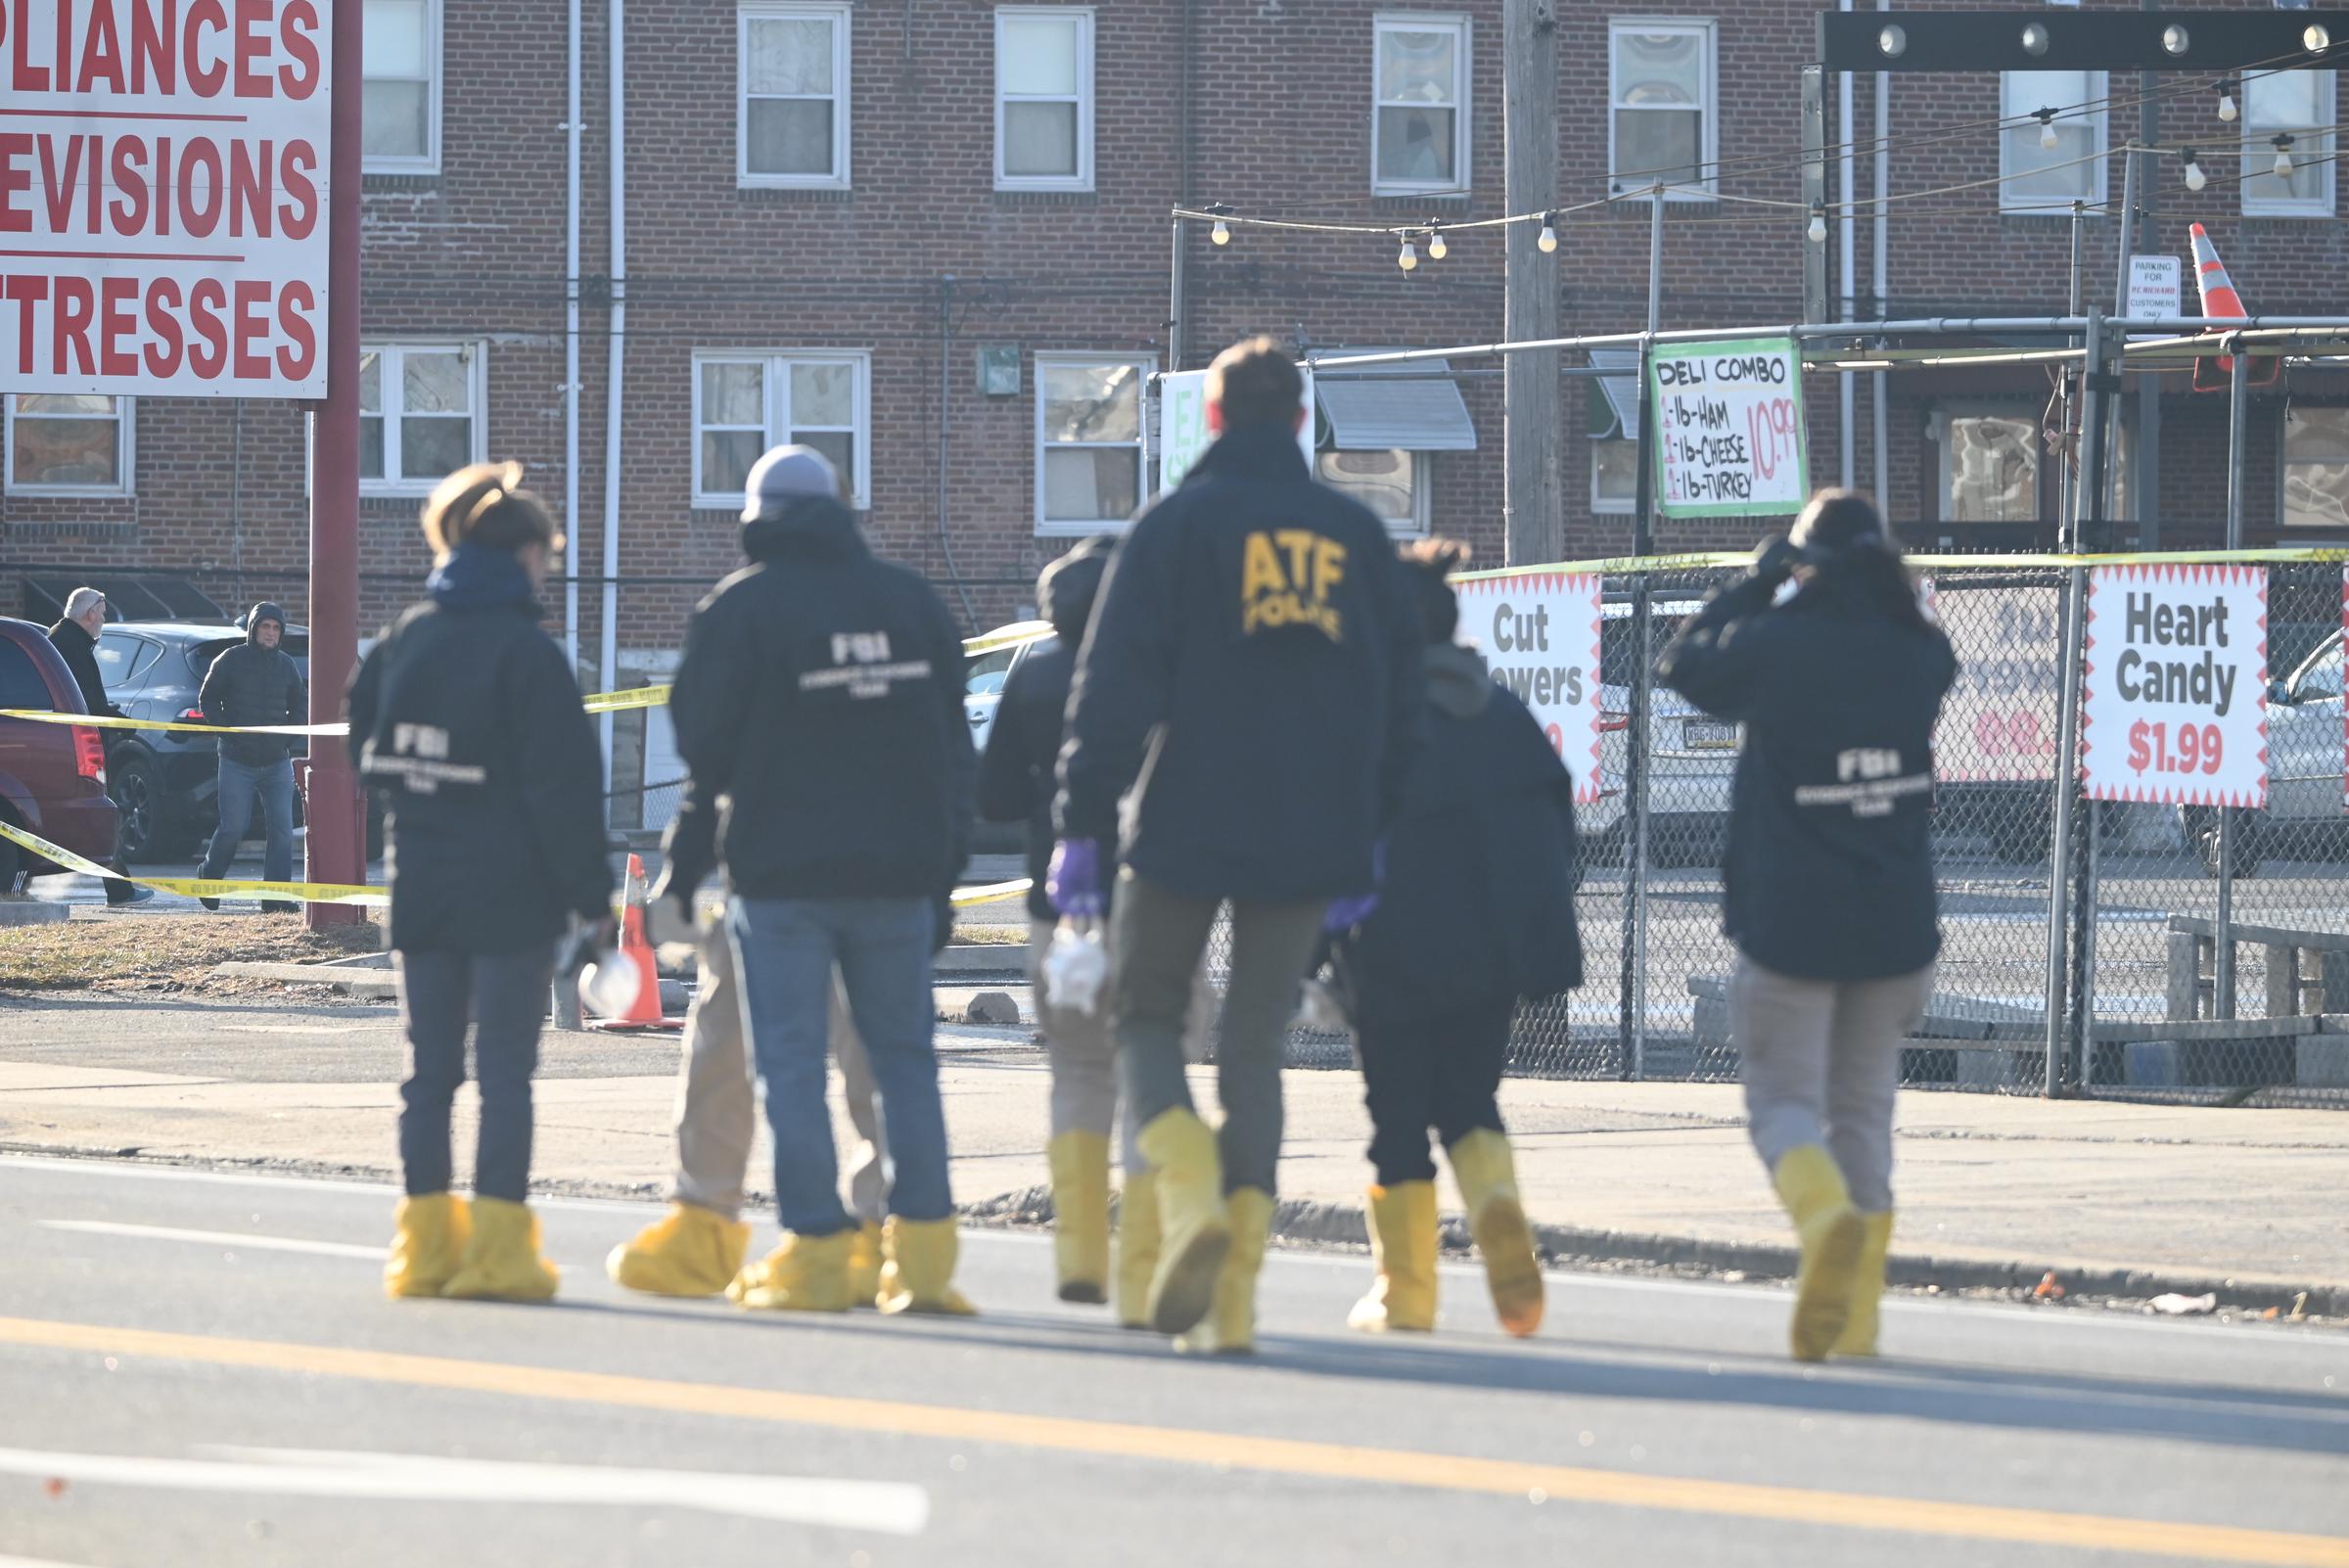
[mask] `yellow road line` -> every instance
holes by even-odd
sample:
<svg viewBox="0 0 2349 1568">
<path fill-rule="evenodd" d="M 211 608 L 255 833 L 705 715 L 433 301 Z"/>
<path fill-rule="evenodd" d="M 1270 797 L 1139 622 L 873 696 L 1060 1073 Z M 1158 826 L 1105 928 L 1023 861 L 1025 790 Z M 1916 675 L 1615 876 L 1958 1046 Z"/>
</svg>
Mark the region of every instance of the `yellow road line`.
<svg viewBox="0 0 2349 1568">
<path fill-rule="evenodd" d="M 2295 1568 L 2349 1568 L 2349 1539 L 2230 1527 L 1662 1476 L 1208 1431 L 709 1384 L 375 1351 L 0 1317 L 0 1345 L 153 1358 L 308 1376 L 348 1378 L 425 1388 L 963 1442 L 1384 1485 L 1815 1525 Z"/>
</svg>

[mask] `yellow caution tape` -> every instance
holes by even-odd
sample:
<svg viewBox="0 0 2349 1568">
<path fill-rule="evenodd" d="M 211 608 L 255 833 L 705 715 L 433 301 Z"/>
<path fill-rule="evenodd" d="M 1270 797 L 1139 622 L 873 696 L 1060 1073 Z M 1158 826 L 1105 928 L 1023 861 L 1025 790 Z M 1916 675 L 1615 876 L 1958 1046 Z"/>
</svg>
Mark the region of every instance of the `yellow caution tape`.
<svg viewBox="0 0 2349 1568">
<path fill-rule="evenodd" d="M 371 886 L 299 882 L 245 881 L 190 878 L 161 878 L 132 875 L 121 879 L 139 885 L 193 898 L 258 898 L 262 899 L 380 907 L 389 905 L 388 890 Z M 65 870 L 105 880 L 118 877 L 116 872 L 89 861 L 38 836 L 0 819 L 0 836 L 28 850 Z"/>
<path fill-rule="evenodd" d="M 954 890 L 950 900 L 953 907 L 963 908 L 1024 897 L 1033 887 L 1033 879 L 1021 878 L 1015 880 L 992 884 L 968 886 Z"/>
</svg>

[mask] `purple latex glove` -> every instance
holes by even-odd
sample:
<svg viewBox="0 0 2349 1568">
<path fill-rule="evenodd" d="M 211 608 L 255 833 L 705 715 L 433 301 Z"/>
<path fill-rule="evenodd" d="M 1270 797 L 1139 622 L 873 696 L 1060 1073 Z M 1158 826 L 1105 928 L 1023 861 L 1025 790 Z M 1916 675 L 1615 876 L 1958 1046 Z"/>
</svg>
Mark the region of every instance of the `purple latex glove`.
<svg viewBox="0 0 2349 1568">
<path fill-rule="evenodd" d="M 1383 839 L 1374 842 L 1372 853 L 1373 889 L 1365 894 L 1337 899 L 1327 906 L 1323 923 L 1324 932 L 1332 935 L 1343 934 L 1368 919 L 1379 905 L 1379 890 L 1383 885 L 1385 869 L 1385 843 Z"/>
<path fill-rule="evenodd" d="M 1068 839 L 1057 843 L 1047 870 L 1046 893 L 1053 905 L 1063 916 L 1099 918 L 1104 910 L 1099 841 L 1092 839 Z"/>
</svg>

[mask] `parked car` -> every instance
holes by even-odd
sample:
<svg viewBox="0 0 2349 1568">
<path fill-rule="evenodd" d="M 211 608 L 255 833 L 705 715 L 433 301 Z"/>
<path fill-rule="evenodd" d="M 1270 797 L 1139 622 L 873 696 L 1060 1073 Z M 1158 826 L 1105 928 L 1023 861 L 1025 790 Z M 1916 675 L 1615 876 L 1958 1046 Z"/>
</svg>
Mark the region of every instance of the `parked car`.
<svg viewBox="0 0 2349 1568">
<path fill-rule="evenodd" d="M 95 728 L 0 717 L 0 812 L 10 823 L 96 863 L 107 863 L 115 852 L 116 812 L 108 795 L 107 759 L 99 731 Z M 0 710 L 32 710 L 73 714 L 87 713 L 72 675 L 39 624 L 12 618 L 0 618 Z M 14 892 L 22 877 L 47 874 L 61 869 L 10 840 L 0 839 L 0 892 Z"/>
<path fill-rule="evenodd" d="M 2344 650 L 2342 633 L 2336 629 L 2284 678 L 2272 683 L 2268 695 L 2267 735 L 2270 767 L 2269 796 L 2266 809 L 2245 811 L 2238 816 L 2233 867 L 2240 876 L 2254 874 L 2263 859 L 2282 852 L 2287 844 L 2305 853 L 2338 859 L 2349 847 L 2349 820 L 2344 820 Z M 2216 875 L 2219 867 L 2219 815 L 2213 807 L 2188 806 L 2179 807 L 2180 826 L 2207 874 Z"/>
<path fill-rule="evenodd" d="M 991 648 L 967 660 L 965 709 L 975 749 L 985 751 L 1001 691 L 1013 667 L 1038 642 L 1052 633 L 1049 622 L 1034 621 L 1012 623 L 992 629 L 975 641 L 991 642 L 997 639 L 1022 638 L 1009 646 Z"/>
<path fill-rule="evenodd" d="M 1651 864 L 1698 863 L 1718 858 L 1724 847 L 1740 738 L 1739 725 L 1710 716 L 1657 680 L 1650 687 L 1648 743 L 1643 756 L 1648 766 L 1649 860 Z M 1681 623 L 1700 608 L 1701 600 L 1680 596 L 1652 599 L 1649 645 L 1644 652 L 1636 645 L 1630 597 L 1610 597 L 1602 606 L 1600 651 L 1601 796 L 1578 810 L 1578 827 L 1587 844 L 1586 858 L 1597 864 L 1620 861 L 1629 804 L 1630 720 L 1634 683 L 1642 659 L 1650 666 Z"/>
</svg>

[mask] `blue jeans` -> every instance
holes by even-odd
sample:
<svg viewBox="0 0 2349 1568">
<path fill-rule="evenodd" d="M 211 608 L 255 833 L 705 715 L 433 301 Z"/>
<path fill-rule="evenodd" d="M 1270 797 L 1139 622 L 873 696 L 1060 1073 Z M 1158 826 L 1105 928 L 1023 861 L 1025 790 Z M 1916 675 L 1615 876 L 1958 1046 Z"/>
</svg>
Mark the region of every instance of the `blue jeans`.
<svg viewBox="0 0 2349 1568">
<path fill-rule="evenodd" d="M 279 882 L 292 880 L 294 778 L 290 759 L 254 767 L 241 763 L 223 755 L 219 760 L 218 786 L 218 823 L 199 876 L 204 880 L 219 879 L 229 867 L 250 821 L 256 797 L 261 807 L 265 830 L 264 880 Z"/>
<path fill-rule="evenodd" d="M 880 1094 L 892 1174 L 888 1211 L 917 1222 L 952 1215 L 945 1133 L 934 1047 L 932 978 L 934 912 L 930 900 L 918 899 L 753 899 L 735 897 L 729 902 L 725 926 L 735 953 L 745 1024 L 765 1088 L 765 1108 L 774 1145 L 779 1218 L 785 1231 L 813 1237 L 837 1233 L 855 1224 L 839 1197 L 837 1158 L 826 1098 L 831 977 L 836 963 Z"/>
</svg>

